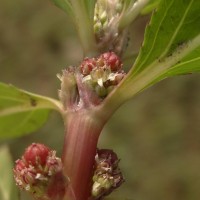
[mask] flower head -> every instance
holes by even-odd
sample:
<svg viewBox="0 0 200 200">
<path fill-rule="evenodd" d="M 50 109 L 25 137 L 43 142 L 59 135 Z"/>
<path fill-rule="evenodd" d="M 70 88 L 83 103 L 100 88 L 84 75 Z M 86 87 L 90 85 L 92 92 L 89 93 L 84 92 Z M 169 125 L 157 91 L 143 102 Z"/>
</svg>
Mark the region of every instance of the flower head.
<svg viewBox="0 0 200 200">
<path fill-rule="evenodd" d="M 90 74 L 90 73 L 96 66 L 96 60 L 93 58 L 85 58 L 82 62 L 80 66 L 81 73 L 84 75 L 86 75 Z"/>
<path fill-rule="evenodd" d="M 120 59 L 114 52 L 110 51 L 102 54 L 99 57 L 95 58 L 88 58 L 84 59 L 80 65 L 80 71 L 83 76 L 82 81 L 90 88 L 101 98 L 105 98 L 113 89 L 123 78 L 125 74 L 123 70 L 122 69 L 122 63 Z"/>
<path fill-rule="evenodd" d="M 98 57 L 98 62 L 104 64 L 102 65 L 110 67 L 111 71 L 114 72 L 120 71 L 122 67 L 122 63 L 120 59 L 114 52 L 111 51 L 101 54 L 99 58 Z"/>
<path fill-rule="evenodd" d="M 16 164 L 13 170 L 14 172 L 14 176 L 16 183 L 16 184 L 20 189 L 25 190 L 32 194 L 33 195 L 35 199 L 44 200 L 49 200 L 49 197 L 47 192 L 48 190 L 49 185 L 52 184 L 52 180 L 56 175 L 61 173 L 62 167 L 61 159 L 57 157 L 56 156 L 56 152 L 54 151 L 42 144 L 37 143 L 33 143 L 26 149 L 24 154 L 21 158 L 16 161 Z"/>
<path fill-rule="evenodd" d="M 103 52 L 109 49 L 114 51 L 118 53 L 119 55 L 122 51 L 124 46 L 124 41 L 125 35 L 123 31 L 119 31 L 119 21 L 122 15 L 124 5 L 123 0 L 97 0 L 96 2 L 94 14 L 94 31 L 96 39 L 99 49 Z"/>
<path fill-rule="evenodd" d="M 27 163 L 31 165 L 36 166 L 39 164 L 41 164 L 43 167 L 46 163 L 46 161 L 48 156 L 50 152 L 50 149 L 44 145 L 42 144 L 36 143 L 32 143 L 25 151 L 24 155 L 24 159 Z"/>
<path fill-rule="evenodd" d="M 124 181 L 124 179 L 118 165 L 119 161 L 119 160 L 116 154 L 112 150 L 106 149 L 98 149 L 97 152 L 95 159 L 95 169 L 94 173 L 93 178 L 92 195 L 95 200 L 97 200 L 109 194 L 115 189 L 119 187 Z"/>
</svg>

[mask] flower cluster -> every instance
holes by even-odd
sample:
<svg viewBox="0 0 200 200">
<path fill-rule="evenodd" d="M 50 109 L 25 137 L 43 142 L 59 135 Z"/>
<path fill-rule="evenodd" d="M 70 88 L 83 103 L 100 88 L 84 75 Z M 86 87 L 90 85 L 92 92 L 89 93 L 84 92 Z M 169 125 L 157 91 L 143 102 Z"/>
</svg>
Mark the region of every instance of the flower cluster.
<svg viewBox="0 0 200 200">
<path fill-rule="evenodd" d="M 95 91 L 98 96 L 102 98 L 106 97 L 109 93 L 123 78 L 125 74 L 123 70 L 122 69 L 122 63 L 118 56 L 113 52 L 110 52 L 112 51 L 101 54 L 99 57 L 95 58 L 85 58 L 82 62 L 80 66 L 80 71 L 83 76 L 83 82 L 93 90 Z"/>
<path fill-rule="evenodd" d="M 118 166 L 119 160 L 117 156 L 112 150 L 107 149 L 103 149 L 99 150 L 98 148 L 97 153 L 95 159 L 95 169 L 94 173 L 93 178 L 92 195 L 94 200 L 99 200 L 103 198 L 105 196 L 109 194 L 115 189 L 119 187 L 124 181 L 122 174 Z"/>
<path fill-rule="evenodd" d="M 16 162 L 15 168 L 13 169 L 14 173 L 14 176 L 16 183 L 20 188 L 29 192 L 33 195 L 35 199 L 45 200 L 49 200 L 48 192 L 48 188 L 52 183 L 52 179 L 54 179 L 56 175 L 60 173 L 62 169 L 62 165 L 61 160 L 60 158 L 56 157 L 56 152 L 49 149 L 49 148 L 42 144 L 37 143 L 33 143 L 26 149 L 24 154 L 20 160 L 19 158 Z"/>
<path fill-rule="evenodd" d="M 97 0 L 96 2 L 94 14 L 94 31 L 96 39 L 98 45 L 100 50 L 105 51 L 105 49 L 111 49 L 118 53 L 121 53 L 123 45 L 123 34 L 119 32 L 118 27 L 118 23 L 122 13 L 123 9 L 123 0 Z"/>
</svg>

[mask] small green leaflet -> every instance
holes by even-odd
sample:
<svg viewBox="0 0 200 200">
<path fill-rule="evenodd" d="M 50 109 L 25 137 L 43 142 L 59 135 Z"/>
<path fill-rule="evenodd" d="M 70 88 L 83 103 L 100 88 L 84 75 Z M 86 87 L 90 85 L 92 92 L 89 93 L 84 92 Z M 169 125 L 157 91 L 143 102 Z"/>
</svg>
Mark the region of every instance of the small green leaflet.
<svg viewBox="0 0 200 200">
<path fill-rule="evenodd" d="M 9 150 L 7 146 L 5 145 L 1 146 L 0 147 L 0 168 L 0 199 L 5 200 L 19 200 L 19 196 L 17 190 L 17 188 L 14 182 L 13 174 L 12 167 L 13 169 L 13 164 Z"/>
<path fill-rule="evenodd" d="M 34 94 L 18 89 L 13 86 L 0 83 L 0 139 L 4 139 L 22 136 L 36 130 L 46 121 L 48 117 L 49 111 L 53 109 L 59 111 L 61 106 L 59 101 L 49 98 Z"/>
</svg>

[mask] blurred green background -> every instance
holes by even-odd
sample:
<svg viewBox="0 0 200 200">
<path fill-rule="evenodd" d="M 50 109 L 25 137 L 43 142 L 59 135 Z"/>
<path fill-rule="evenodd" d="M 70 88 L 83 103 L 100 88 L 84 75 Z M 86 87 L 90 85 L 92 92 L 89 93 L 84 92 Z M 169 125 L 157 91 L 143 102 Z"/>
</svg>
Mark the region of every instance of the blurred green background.
<svg viewBox="0 0 200 200">
<path fill-rule="evenodd" d="M 104 129 L 99 142 L 99 148 L 111 148 L 115 150 L 121 159 L 120 165 L 125 177 L 126 181 L 120 189 L 112 194 L 108 199 L 139 200 L 200 200 L 200 75 L 195 75 L 180 76 L 163 81 L 140 94 L 132 100 L 123 105 L 114 115 Z M 67 66 L 79 63 L 82 57 L 82 51 L 73 26 L 66 15 L 47 0 L 41 1 L 33 1 L 17 0 L 13 1 L 1 0 L 0 5 L 0 82 L 11 83 L 21 88 L 37 93 L 57 98 L 57 91 L 59 88 L 59 81 L 56 77 L 57 73 Z M 52 113 L 49 120 L 41 129 L 30 135 L 18 139 L 1 142 L 10 144 L 12 154 L 14 159 L 20 157 L 24 150 L 24 148 L 32 142 L 42 142 L 58 150 L 58 154 L 61 155 L 63 140 L 63 126 L 61 117 L 56 113 Z M 134 53 L 139 47 L 142 40 L 144 29 L 144 24 L 148 21 L 148 17 L 143 17 L 135 22 L 131 28 L 130 35 L 131 39 L 129 48 L 134 49 Z M 131 66 L 132 61 L 126 61 L 126 68 Z M 29 200 L 28 196 L 22 194 L 24 200 Z"/>
</svg>

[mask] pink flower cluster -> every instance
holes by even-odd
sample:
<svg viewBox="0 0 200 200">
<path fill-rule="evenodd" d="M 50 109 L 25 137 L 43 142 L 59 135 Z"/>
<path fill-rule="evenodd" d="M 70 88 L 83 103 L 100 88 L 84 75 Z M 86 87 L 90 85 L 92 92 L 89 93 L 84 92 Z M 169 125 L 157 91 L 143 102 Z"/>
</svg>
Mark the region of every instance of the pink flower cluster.
<svg viewBox="0 0 200 200">
<path fill-rule="evenodd" d="M 49 148 L 42 144 L 37 143 L 33 143 L 26 149 L 24 155 L 19 159 L 16 162 L 15 168 L 13 169 L 14 173 L 14 176 L 16 183 L 20 188 L 29 192 L 33 195 L 35 199 L 45 200 L 49 200 L 48 193 L 48 189 L 50 186 L 55 176 L 61 172 L 62 168 L 62 163 L 60 158 L 56 157 L 56 152 L 52 150 L 49 149 Z"/>
<path fill-rule="evenodd" d="M 93 91 L 95 91 L 98 96 L 103 98 L 107 96 L 112 89 L 122 80 L 125 74 L 123 70 L 122 69 L 122 63 L 119 57 L 113 52 L 109 51 L 100 55 L 99 57 L 95 58 L 85 58 L 80 65 L 80 72 L 83 76 L 83 82 L 87 84 Z"/>
<path fill-rule="evenodd" d="M 98 200 L 105 196 L 109 194 L 115 189 L 119 187 L 124 181 L 124 179 L 120 170 L 119 165 L 118 167 L 119 160 L 116 154 L 112 150 L 108 149 L 98 149 L 97 152 L 95 159 L 95 169 L 93 179 L 92 194 L 95 200 Z"/>
</svg>

